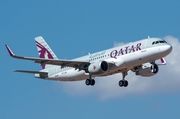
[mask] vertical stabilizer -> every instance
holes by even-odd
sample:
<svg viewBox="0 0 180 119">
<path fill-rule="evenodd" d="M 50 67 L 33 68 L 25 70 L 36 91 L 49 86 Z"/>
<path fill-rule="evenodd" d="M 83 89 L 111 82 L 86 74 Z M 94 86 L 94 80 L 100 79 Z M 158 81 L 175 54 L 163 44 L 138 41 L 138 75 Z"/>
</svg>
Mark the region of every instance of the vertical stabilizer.
<svg viewBox="0 0 180 119">
<path fill-rule="evenodd" d="M 51 59 L 58 59 L 54 52 L 52 50 L 43 38 L 44 37 L 38 36 L 40 37 L 36 37 L 35 40 L 38 52 L 40 58 Z M 48 67 L 53 65 L 41 64 L 43 70 L 44 69 Z"/>
</svg>

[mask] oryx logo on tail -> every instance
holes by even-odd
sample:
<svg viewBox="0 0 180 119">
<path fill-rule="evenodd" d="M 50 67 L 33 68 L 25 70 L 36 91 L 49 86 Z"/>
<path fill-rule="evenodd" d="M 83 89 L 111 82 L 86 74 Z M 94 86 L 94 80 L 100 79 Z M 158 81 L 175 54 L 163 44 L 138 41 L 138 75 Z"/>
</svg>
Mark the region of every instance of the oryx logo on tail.
<svg viewBox="0 0 180 119">
<path fill-rule="evenodd" d="M 45 41 L 41 36 L 37 37 L 35 39 L 38 52 L 40 58 L 51 59 L 58 59 L 54 53 Z M 43 69 L 47 68 L 45 67 L 49 65 L 44 64 L 41 64 L 42 68 Z"/>
<path fill-rule="evenodd" d="M 53 58 L 50 52 L 42 45 L 38 42 L 36 40 L 36 44 L 38 51 L 40 59 L 41 58 L 49 59 L 53 59 Z M 43 70 L 44 69 L 45 69 L 46 64 L 41 64 Z"/>
<path fill-rule="evenodd" d="M 36 41 L 36 45 L 38 48 L 39 56 L 40 58 L 53 59 L 53 56 L 51 54 L 46 48 Z"/>
</svg>

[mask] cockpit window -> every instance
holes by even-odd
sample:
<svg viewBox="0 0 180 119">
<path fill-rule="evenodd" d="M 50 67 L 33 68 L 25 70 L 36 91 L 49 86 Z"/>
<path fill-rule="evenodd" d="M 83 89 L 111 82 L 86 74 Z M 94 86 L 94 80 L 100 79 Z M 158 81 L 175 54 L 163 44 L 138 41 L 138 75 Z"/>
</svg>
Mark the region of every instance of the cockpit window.
<svg viewBox="0 0 180 119">
<path fill-rule="evenodd" d="M 164 40 L 160 40 L 162 41 L 154 41 L 152 44 L 152 45 L 160 43 L 168 43 Z"/>
<path fill-rule="evenodd" d="M 160 43 L 158 42 L 160 41 L 156 41 L 156 44 Z"/>
<path fill-rule="evenodd" d="M 158 41 L 161 43 L 166 43 L 163 41 Z"/>
<path fill-rule="evenodd" d="M 163 38 L 164 43 L 168 43 L 164 40 Z"/>
</svg>

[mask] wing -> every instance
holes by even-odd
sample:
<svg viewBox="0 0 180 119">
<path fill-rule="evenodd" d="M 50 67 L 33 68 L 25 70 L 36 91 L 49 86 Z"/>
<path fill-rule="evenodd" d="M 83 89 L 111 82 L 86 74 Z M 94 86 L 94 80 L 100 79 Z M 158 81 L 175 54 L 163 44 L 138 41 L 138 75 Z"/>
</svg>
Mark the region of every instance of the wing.
<svg viewBox="0 0 180 119">
<path fill-rule="evenodd" d="M 89 64 L 89 62 L 83 61 L 66 60 L 56 59 L 47 59 L 41 58 L 27 57 L 19 56 L 15 55 L 12 51 L 8 46 L 9 45 L 5 45 L 7 49 L 10 56 L 14 58 L 26 60 L 30 60 L 36 62 L 34 63 L 47 64 L 56 65 L 65 66 L 77 68 L 81 69 L 82 66 Z"/>
</svg>

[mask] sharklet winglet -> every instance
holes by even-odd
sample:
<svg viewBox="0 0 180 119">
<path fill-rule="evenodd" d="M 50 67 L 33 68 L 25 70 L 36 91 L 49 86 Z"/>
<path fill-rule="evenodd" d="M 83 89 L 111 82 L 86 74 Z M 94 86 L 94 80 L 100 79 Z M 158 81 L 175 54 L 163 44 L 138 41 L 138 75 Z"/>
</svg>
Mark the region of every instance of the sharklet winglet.
<svg viewBox="0 0 180 119">
<path fill-rule="evenodd" d="M 166 65 L 166 62 L 165 58 L 160 58 L 162 59 L 159 59 L 161 63 L 157 65 Z"/>
<path fill-rule="evenodd" d="M 9 47 L 8 45 L 5 45 L 9 54 L 11 57 L 15 56 L 15 55 Z"/>
<path fill-rule="evenodd" d="M 165 58 L 162 58 L 160 59 L 162 64 L 165 65 L 166 65 L 166 61 Z"/>
</svg>

